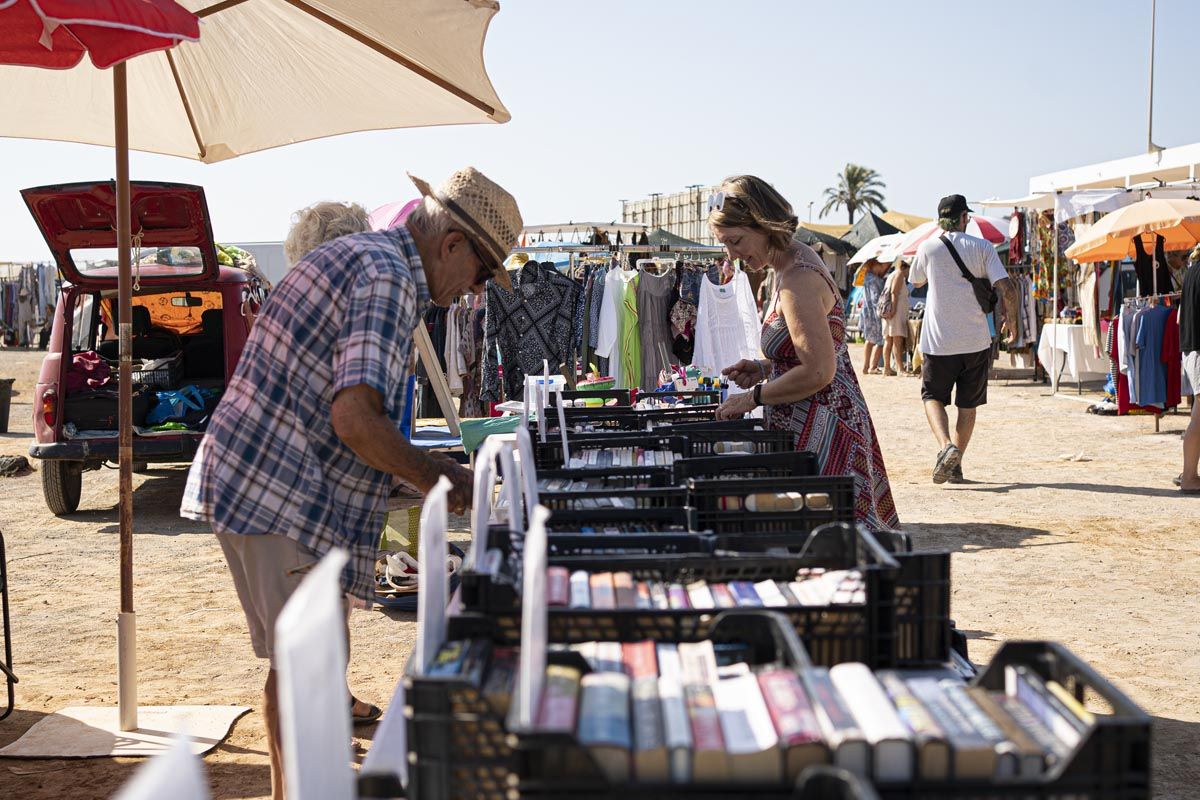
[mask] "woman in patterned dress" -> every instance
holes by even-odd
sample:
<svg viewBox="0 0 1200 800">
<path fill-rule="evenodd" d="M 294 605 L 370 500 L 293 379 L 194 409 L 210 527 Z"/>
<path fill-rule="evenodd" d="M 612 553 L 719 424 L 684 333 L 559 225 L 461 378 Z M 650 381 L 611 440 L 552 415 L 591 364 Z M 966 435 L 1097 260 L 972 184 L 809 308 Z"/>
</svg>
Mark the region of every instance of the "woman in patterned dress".
<svg viewBox="0 0 1200 800">
<path fill-rule="evenodd" d="M 873 529 L 896 528 L 899 524 L 879 443 L 845 343 L 843 300 L 821 258 L 809 247 L 792 239 L 798 222 L 789 203 L 770 185 L 753 175 L 727 178 L 716 197 L 708 221 L 716 239 L 749 270 L 776 269 L 776 292 L 766 311 L 762 336 L 763 361 L 744 359 L 722 371 L 747 392 L 733 396 L 717 410 L 718 419 L 736 419 L 764 404 L 767 427 L 795 432 L 797 449 L 816 453 L 821 475 L 853 475 L 856 482 L 856 518 Z"/>
</svg>

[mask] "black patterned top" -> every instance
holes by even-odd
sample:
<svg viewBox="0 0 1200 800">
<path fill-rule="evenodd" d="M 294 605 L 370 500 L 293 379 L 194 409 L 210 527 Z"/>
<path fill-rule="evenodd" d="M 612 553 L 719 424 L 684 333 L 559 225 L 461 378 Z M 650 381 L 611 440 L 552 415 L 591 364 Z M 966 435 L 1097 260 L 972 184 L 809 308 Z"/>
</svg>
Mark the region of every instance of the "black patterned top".
<svg viewBox="0 0 1200 800">
<path fill-rule="evenodd" d="M 558 273 L 540 269 L 536 262 L 530 261 L 513 277 L 514 290 L 511 294 L 491 281 L 487 283 L 482 400 L 496 403 L 500 398 L 499 364 L 503 364 L 505 397 L 510 400 L 522 399 L 526 374 L 541 374 L 544 359 L 549 361 L 551 373 L 558 374 L 562 364 L 574 365 L 580 322 L 579 314 L 581 289 L 578 283 Z"/>
</svg>

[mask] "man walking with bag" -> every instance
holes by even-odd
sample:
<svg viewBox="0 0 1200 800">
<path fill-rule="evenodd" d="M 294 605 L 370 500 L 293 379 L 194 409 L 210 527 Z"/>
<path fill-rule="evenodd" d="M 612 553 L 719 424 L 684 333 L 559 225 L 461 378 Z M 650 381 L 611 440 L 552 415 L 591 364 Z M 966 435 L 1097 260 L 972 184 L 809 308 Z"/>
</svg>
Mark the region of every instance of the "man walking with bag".
<svg viewBox="0 0 1200 800">
<path fill-rule="evenodd" d="M 1017 293 L 991 242 L 964 233 L 971 212 L 963 195 L 945 196 L 938 205 L 939 224 L 945 232 L 941 237 L 928 239 L 917 250 L 909 278 L 914 286 L 929 285 L 919 347 L 924 357 L 922 372 L 922 397 L 930 426 L 940 449 L 932 472 L 935 484 L 964 482 L 961 464 L 975 425 L 977 407 L 986 404 L 992 335 L 986 315 L 994 310 L 1003 323 L 1001 333 L 1007 343 L 1018 332 Z M 946 407 L 950 404 L 952 388 L 958 412 L 955 427 L 951 433 Z"/>
</svg>

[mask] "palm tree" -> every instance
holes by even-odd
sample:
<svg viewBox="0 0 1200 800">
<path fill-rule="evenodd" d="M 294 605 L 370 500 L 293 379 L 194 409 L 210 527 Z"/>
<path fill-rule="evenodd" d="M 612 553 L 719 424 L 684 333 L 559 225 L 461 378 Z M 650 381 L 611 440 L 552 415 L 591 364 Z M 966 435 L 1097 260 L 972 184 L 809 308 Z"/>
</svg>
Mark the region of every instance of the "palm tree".
<svg viewBox="0 0 1200 800">
<path fill-rule="evenodd" d="M 824 194 L 826 201 L 819 215 L 822 219 L 831 211 L 845 206 L 850 224 L 854 223 L 856 210 L 873 208 L 881 212 L 886 211 L 882 191 L 886 186 L 874 169 L 849 162 L 838 176 L 838 186 L 826 188 Z"/>
</svg>

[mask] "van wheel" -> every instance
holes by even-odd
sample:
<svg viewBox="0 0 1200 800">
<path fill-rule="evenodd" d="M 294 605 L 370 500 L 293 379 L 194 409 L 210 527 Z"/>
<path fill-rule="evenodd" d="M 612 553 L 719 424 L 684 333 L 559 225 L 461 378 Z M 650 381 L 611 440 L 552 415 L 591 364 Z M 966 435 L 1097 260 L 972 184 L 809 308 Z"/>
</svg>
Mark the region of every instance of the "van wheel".
<svg viewBox="0 0 1200 800">
<path fill-rule="evenodd" d="M 82 472 L 80 465 L 67 461 L 45 461 L 41 468 L 44 496 L 49 510 L 56 516 L 71 514 L 77 510 L 80 502 L 82 482 Z"/>
</svg>

